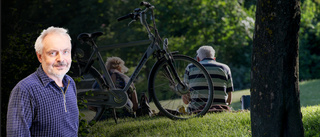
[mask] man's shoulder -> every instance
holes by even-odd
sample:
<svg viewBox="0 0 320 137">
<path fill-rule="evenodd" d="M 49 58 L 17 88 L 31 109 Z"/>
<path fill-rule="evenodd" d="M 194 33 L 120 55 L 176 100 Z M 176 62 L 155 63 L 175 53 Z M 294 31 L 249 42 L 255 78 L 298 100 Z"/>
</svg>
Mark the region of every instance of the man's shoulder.
<svg viewBox="0 0 320 137">
<path fill-rule="evenodd" d="M 14 92 L 14 90 L 19 91 L 27 91 L 31 89 L 40 85 L 41 84 L 39 79 L 36 74 L 37 73 L 33 73 L 31 74 L 20 81 L 19 81 L 13 89 Z"/>
<path fill-rule="evenodd" d="M 212 60 L 208 61 L 200 62 L 201 64 L 206 65 L 216 66 L 220 66 L 229 68 L 228 65 L 227 65 L 223 63 Z"/>
<path fill-rule="evenodd" d="M 220 62 L 216 62 L 216 64 L 225 68 L 230 69 L 228 65 Z"/>
<path fill-rule="evenodd" d="M 38 85 L 40 81 L 39 82 L 39 78 L 35 72 L 33 73 L 21 80 L 18 84 L 24 85 L 28 85 L 33 86 L 34 85 Z"/>
<path fill-rule="evenodd" d="M 230 70 L 229 66 L 223 63 L 215 61 L 211 61 L 207 62 L 201 63 L 204 67 L 209 68 L 218 68 L 222 69 L 226 71 L 230 71 Z"/>
</svg>

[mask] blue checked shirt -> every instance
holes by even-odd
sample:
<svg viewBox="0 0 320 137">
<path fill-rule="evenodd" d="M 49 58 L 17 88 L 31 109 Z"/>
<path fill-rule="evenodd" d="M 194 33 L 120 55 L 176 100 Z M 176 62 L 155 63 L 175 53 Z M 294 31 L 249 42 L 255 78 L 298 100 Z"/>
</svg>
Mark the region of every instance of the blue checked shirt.
<svg viewBox="0 0 320 137">
<path fill-rule="evenodd" d="M 8 107 L 7 120 L 7 137 L 34 136 L 57 137 L 73 137 L 77 136 L 79 121 L 78 123 L 79 110 L 78 112 L 76 93 L 76 87 L 74 82 L 71 77 L 65 75 L 63 79 L 64 90 L 57 85 L 52 79 L 47 76 L 41 66 L 35 72 L 19 82 L 14 88 L 11 93 Z"/>
</svg>

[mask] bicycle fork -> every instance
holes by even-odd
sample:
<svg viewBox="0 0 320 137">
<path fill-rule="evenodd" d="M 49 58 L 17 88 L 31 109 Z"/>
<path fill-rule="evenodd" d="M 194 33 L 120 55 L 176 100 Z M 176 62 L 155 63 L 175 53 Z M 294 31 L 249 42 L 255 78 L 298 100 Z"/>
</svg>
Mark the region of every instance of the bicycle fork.
<svg viewBox="0 0 320 137">
<path fill-rule="evenodd" d="M 166 74 L 170 81 L 170 86 L 173 91 L 178 95 L 180 96 L 189 93 L 189 92 L 188 88 L 189 89 L 187 84 L 182 81 L 178 75 L 178 74 L 173 64 L 173 59 L 171 58 L 167 60 L 167 65 L 164 65 L 163 68 L 164 69 Z"/>
<path fill-rule="evenodd" d="M 175 93 L 180 96 L 185 94 L 189 93 L 188 86 L 188 85 L 183 82 L 178 75 L 178 74 L 173 64 L 174 64 L 173 56 L 169 50 L 168 45 L 169 43 L 167 38 L 165 38 L 163 42 L 164 56 L 167 62 L 168 66 L 167 65 L 163 66 L 163 70 L 164 69 L 166 74 L 170 81 L 171 86 L 170 86 Z M 172 77 L 171 70 L 175 79 L 175 81 L 174 78 Z M 175 82 L 176 79 L 177 82 Z"/>
</svg>

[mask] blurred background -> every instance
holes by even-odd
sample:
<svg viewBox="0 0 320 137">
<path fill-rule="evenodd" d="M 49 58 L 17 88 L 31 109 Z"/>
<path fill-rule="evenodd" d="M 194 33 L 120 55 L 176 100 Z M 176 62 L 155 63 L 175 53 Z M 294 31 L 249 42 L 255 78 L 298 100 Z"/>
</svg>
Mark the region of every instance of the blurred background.
<svg viewBox="0 0 320 137">
<path fill-rule="evenodd" d="M 63 27 L 69 30 L 69 33 L 72 38 L 73 49 L 79 48 L 85 51 L 85 55 L 90 54 L 90 47 L 77 41 L 77 35 L 84 32 L 92 32 L 101 31 L 105 34 L 97 39 L 98 46 L 105 46 L 115 44 L 148 39 L 147 33 L 138 20 L 128 25 L 131 20 L 125 20 L 118 23 L 117 18 L 132 12 L 135 8 L 139 8 L 140 1 L 136 0 L 26 0 L 8 0 L 1 3 L 1 79 L 1 136 L 5 136 L 5 131 L 6 115 L 8 100 L 11 90 L 19 81 L 35 71 L 39 64 L 35 54 L 34 45 L 36 39 L 40 34 L 42 30 L 52 26 Z M 255 8 L 256 0 L 240 0 L 236 1 L 224 0 L 150 0 L 149 2 L 156 7 L 155 14 L 157 26 L 161 36 L 169 39 L 169 47 L 171 51 L 179 51 L 179 53 L 193 57 L 196 57 L 196 50 L 203 45 L 211 45 L 216 51 L 217 61 L 227 64 L 231 68 L 235 90 L 242 90 L 250 88 L 251 50 L 254 30 L 255 12 Z M 301 0 L 301 17 L 299 42 L 299 74 L 300 81 L 320 78 L 320 0 Z M 102 52 L 103 58 L 117 56 L 122 58 L 130 69 L 128 76 L 132 73 L 148 45 L 142 45 L 133 47 L 109 49 Z M 154 62 L 150 60 L 143 69 L 135 83 L 137 88 L 138 96 L 143 92 L 147 92 L 147 78 Z M 72 69 L 68 75 L 74 75 Z"/>
</svg>

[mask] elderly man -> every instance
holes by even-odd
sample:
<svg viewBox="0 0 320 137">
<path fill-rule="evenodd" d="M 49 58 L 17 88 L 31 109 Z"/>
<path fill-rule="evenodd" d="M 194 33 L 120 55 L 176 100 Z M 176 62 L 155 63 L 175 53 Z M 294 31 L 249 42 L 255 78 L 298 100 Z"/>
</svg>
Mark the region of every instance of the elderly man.
<svg viewBox="0 0 320 137">
<path fill-rule="evenodd" d="M 50 27 L 43 31 L 36 41 L 35 46 L 36 54 L 38 59 L 41 64 L 36 71 L 19 82 L 14 88 L 11 93 L 9 101 L 7 117 L 7 136 L 50 136 L 55 137 L 59 136 L 72 137 L 77 136 L 79 122 L 78 121 L 79 112 L 77 107 L 76 88 L 75 84 L 72 78 L 65 74 L 69 71 L 71 64 L 71 39 L 66 29 L 54 27 Z"/>
<path fill-rule="evenodd" d="M 230 105 L 232 101 L 232 91 L 234 91 L 233 87 L 233 83 L 230 68 L 225 64 L 217 62 L 215 56 L 215 50 L 210 46 L 201 46 L 197 51 L 197 60 L 206 68 L 212 79 L 212 80 L 214 87 L 214 97 L 213 104 L 209 111 L 212 110 L 212 111 L 216 111 L 231 110 L 228 105 Z M 186 104 L 190 103 L 189 105 L 189 109 L 194 110 L 199 109 L 194 107 L 199 107 L 198 105 L 202 103 L 203 102 L 197 102 L 198 95 L 197 94 L 199 93 L 193 93 L 190 97 L 190 94 L 182 96 L 182 98 L 184 103 Z M 207 86 L 205 85 L 200 85 L 202 84 L 196 81 L 201 81 L 202 78 L 190 79 L 189 76 L 186 76 L 185 79 L 190 82 L 189 85 L 198 86 Z M 188 69 L 193 66 L 188 65 L 186 69 L 186 74 L 193 74 L 192 69 Z M 196 83 L 191 83 L 191 82 L 195 82 Z"/>
</svg>

